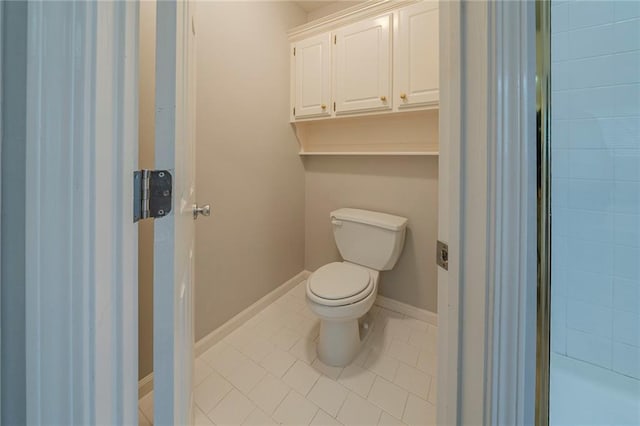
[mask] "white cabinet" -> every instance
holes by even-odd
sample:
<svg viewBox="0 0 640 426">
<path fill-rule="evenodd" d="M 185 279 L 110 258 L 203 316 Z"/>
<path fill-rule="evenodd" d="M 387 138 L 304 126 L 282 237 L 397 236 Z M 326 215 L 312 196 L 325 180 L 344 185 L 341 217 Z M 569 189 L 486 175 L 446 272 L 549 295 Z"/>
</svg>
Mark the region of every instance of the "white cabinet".
<svg viewBox="0 0 640 426">
<path fill-rule="evenodd" d="M 294 119 L 303 118 L 330 116 L 331 110 L 331 34 L 325 33 L 298 42 L 293 44 L 294 52 L 293 68 L 294 78 L 293 88 L 294 92 L 293 106 L 295 110 Z"/>
<path fill-rule="evenodd" d="M 335 84 L 334 90 L 335 108 L 336 114 L 382 110 L 391 109 L 392 104 L 391 79 L 391 39 L 390 34 L 392 22 L 392 13 L 379 17 L 365 20 L 340 28 L 334 32 Z"/>
<path fill-rule="evenodd" d="M 400 109 L 438 104 L 439 98 L 439 68 L 438 5 L 437 1 L 425 1 L 397 10 L 397 26 L 395 34 L 394 51 L 394 103 Z"/>
</svg>

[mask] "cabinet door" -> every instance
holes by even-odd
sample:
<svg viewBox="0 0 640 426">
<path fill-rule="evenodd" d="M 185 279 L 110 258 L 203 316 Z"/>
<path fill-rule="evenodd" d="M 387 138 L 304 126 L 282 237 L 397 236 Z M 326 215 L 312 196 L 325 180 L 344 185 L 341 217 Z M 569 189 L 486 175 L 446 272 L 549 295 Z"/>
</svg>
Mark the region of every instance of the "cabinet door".
<svg viewBox="0 0 640 426">
<path fill-rule="evenodd" d="M 374 19 L 370 19 L 353 24 L 340 29 L 335 32 L 335 87 L 336 113 L 359 112 L 390 109 L 392 104 L 391 95 L 391 64 L 390 45 L 391 13 Z"/>
<path fill-rule="evenodd" d="M 425 1 L 399 10 L 395 44 L 395 80 L 394 91 L 397 104 L 400 109 L 410 107 L 437 104 L 439 100 L 439 47 L 438 26 L 439 22 L 438 3 L 434 1 Z"/>
<path fill-rule="evenodd" d="M 331 44 L 331 35 L 327 33 L 298 42 L 294 45 L 295 49 L 294 60 L 295 66 L 294 105 L 295 111 L 294 118 L 301 118 L 325 116 L 330 115 L 331 91 L 331 58 L 330 54 Z"/>
</svg>

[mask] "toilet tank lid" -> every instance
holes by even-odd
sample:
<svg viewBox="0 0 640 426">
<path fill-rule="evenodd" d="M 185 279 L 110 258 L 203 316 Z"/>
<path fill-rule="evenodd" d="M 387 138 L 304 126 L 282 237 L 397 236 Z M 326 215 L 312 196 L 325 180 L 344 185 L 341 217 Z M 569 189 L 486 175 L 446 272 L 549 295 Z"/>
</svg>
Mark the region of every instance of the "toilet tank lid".
<svg viewBox="0 0 640 426">
<path fill-rule="evenodd" d="M 407 226 L 408 219 L 403 217 L 388 214 L 384 213 L 352 208 L 341 208 L 330 213 L 332 219 L 342 220 L 366 224 L 383 228 L 395 231 L 403 230 Z"/>
</svg>

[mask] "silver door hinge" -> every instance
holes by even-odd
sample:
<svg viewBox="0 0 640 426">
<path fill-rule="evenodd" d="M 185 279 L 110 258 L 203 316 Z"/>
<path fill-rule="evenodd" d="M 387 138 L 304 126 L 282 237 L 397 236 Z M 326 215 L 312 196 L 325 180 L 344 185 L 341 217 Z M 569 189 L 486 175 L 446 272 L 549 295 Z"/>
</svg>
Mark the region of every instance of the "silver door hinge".
<svg viewBox="0 0 640 426">
<path fill-rule="evenodd" d="M 144 170 L 134 171 L 134 179 L 133 221 L 137 222 L 142 219 L 164 217 L 170 213 L 172 206 L 172 177 L 170 172 L 166 170 Z"/>
<path fill-rule="evenodd" d="M 448 271 L 448 245 L 445 243 L 441 241 L 437 241 L 437 265 Z"/>
<path fill-rule="evenodd" d="M 294 46 L 293 51 L 293 56 L 296 56 L 296 49 Z"/>
</svg>

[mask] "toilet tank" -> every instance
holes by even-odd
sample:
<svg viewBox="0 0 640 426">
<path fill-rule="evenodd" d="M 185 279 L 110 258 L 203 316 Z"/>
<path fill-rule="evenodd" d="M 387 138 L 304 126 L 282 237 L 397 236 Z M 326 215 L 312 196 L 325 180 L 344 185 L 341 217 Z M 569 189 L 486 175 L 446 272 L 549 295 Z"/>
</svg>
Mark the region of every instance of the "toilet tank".
<svg viewBox="0 0 640 426">
<path fill-rule="evenodd" d="M 335 240 L 340 253 L 344 260 L 380 271 L 389 270 L 393 268 L 403 249 L 406 227 L 408 219 L 384 213 L 350 208 L 341 208 L 330 213 Z"/>
</svg>

